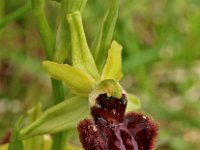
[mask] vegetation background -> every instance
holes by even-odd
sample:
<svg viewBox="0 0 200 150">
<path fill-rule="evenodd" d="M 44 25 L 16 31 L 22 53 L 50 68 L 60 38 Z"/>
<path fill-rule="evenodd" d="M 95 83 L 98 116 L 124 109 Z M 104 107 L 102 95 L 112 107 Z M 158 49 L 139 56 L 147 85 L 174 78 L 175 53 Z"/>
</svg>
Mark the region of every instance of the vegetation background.
<svg viewBox="0 0 200 150">
<path fill-rule="evenodd" d="M 141 111 L 153 116 L 160 126 L 159 135 L 157 142 L 157 150 L 200 150 L 200 63 L 200 0 L 121 0 L 119 16 L 115 31 L 114 39 L 123 45 L 123 63 L 124 77 L 121 83 L 127 91 L 134 93 L 141 99 L 142 105 Z M 0 3 L 0 139 L 3 137 L 4 133 L 12 127 L 17 118 L 23 114 L 35 104 L 39 101 L 43 103 L 46 108 L 51 105 L 51 88 L 48 76 L 41 66 L 41 62 L 45 60 L 42 43 L 37 30 L 28 0 L 1 0 Z M 107 0 L 88 0 L 83 16 L 84 25 L 89 43 L 90 44 L 96 33 L 107 6 Z M 48 0 L 47 2 L 46 11 L 48 19 L 52 28 L 56 31 L 58 27 L 59 13 L 59 6 L 57 2 Z"/>
</svg>

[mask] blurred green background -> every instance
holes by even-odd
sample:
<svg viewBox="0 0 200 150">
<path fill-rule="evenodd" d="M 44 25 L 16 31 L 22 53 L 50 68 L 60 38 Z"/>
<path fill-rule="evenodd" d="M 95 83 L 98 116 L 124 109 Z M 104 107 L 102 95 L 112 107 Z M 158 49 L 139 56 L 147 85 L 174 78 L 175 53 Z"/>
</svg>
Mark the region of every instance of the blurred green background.
<svg viewBox="0 0 200 150">
<path fill-rule="evenodd" d="M 124 77 L 121 83 L 128 92 L 134 93 L 141 99 L 142 105 L 141 111 L 153 116 L 160 126 L 159 134 L 156 150 L 200 150 L 200 63 L 200 0 L 121 0 L 118 22 L 117 22 L 114 39 L 123 45 L 123 63 Z M 4 133 L 12 127 L 17 118 L 23 114 L 36 103 L 40 101 L 47 107 L 51 105 L 51 88 L 48 76 L 41 67 L 41 62 L 45 59 L 42 45 L 29 4 L 28 0 L 0 0 L 0 140 Z M 84 25 L 89 44 L 94 38 L 107 6 L 107 0 L 88 0 L 83 16 Z M 53 1 L 47 0 L 46 7 L 46 13 L 50 24 L 55 33 L 58 27 L 60 8 L 58 3 Z"/>
</svg>

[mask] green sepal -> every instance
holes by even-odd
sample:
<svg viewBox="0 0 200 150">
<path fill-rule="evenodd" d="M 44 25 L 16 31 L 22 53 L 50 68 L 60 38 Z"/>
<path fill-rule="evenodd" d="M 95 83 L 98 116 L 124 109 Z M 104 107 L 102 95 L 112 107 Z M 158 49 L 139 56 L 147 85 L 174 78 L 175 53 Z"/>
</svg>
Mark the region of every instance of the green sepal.
<svg viewBox="0 0 200 150">
<path fill-rule="evenodd" d="M 8 150 L 23 150 L 24 148 L 23 149 L 23 145 L 22 141 L 18 139 L 19 134 L 22 124 L 23 120 L 22 116 L 21 118 L 19 118 L 15 124 L 14 129 L 12 132 L 12 135 L 8 146 Z"/>
<path fill-rule="evenodd" d="M 109 8 L 103 20 L 99 31 L 92 45 L 92 50 L 99 72 L 101 72 L 105 63 L 107 55 L 107 52 L 108 50 L 113 37 L 114 30 L 118 15 L 119 5 L 119 0 L 111 0 Z"/>
<path fill-rule="evenodd" d="M 76 11 L 83 11 L 84 8 L 86 4 L 87 0 L 62 0 L 61 3 L 61 21 L 59 25 L 56 37 L 55 52 L 54 59 L 56 62 L 63 63 L 68 57 L 67 61 L 69 61 L 71 59 L 70 56 L 71 51 L 70 48 L 71 44 L 70 39 L 70 35 L 69 26 L 66 20 L 66 15 L 69 13 Z"/>
<path fill-rule="evenodd" d="M 108 97 L 112 97 L 110 96 L 120 99 L 122 97 L 123 89 L 118 82 L 115 81 L 111 79 L 108 79 L 101 81 L 92 91 L 89 95 L 90 106 L 94 106 L 96 102 L 96 98 L 101 94 L 105 94 L 106 93 Z"/>
<path fill-rule="evenodd" d="M 132 111 L 139 110 L 141 108 L 141 104 L 140 99 L 136 96 L 132 94 L 127 94 L 128 98 L 128 103 L 127 107 L 126 112 L 130 112 Z"/>
<path fill-rule="evenodd" d="M 20 138 L 25 139 L 38 135 L 47 134 L 57 133 L 58 132 L 65 131 L 68 129 L 74 128 L 76 127 L 78 122 L 83 119 L 89 116 L 89 107 L 87 98 L 76 96 L 74 97 L 70 98 L 52 107 L 46 111 L 35 121 L 20 131 Z"/>
<path fill-rule="evenodd" d="M 24 149 L 27 150 L 43 150 L 44 145 L 43 141 L 44 142 L 43 136 L 38 136 L 34 137 L 24 141 Z M 38 104 L 27 112 L 28 114 L 28 124 L 30 124 L 34 122 L 37 118 L 39 118 L 42 113 L 42 106 L 40 102 L 39 104 Z"/>
<path fill-rule="evenodd" d="M 85 35 L 82 23 L 82 20 L 80 12 L 77 11 L 67 15 L 67 19 L 69 24 L 71 37 L 71 41 L 72 57 L 72 65 L 90 74 L 94 79 L 98 81 L 99 79 L 99 74 L 96 67 L 95 62 L 91 53 L 88 46 Z"/>
<path fill-rule="evenodd" d="M 92 89 L 95 85 L 95 80 L 88 74 L 87 74 L 79 69 L 71 66 L 67 64 L 61 64 L 50 61 L 44 61 L 43 64 L 44 67 L 47 71 L 50 76 L 55 79 L 59 80 L 63 80 L 66 84 L 71 90 L 71 91 L 80 95 L 86 96 L 90 93 Z"/>
<path fill-rule="evenodd" d="M 113 41 L 109 50 L 107 60 L 102 72 L 101 79 L 102 80 L 108 79 L 112 79 L 116 81 L 119 81 L 122 77 L 122 55 L 121 57 L 122 46 L 115 41 Z"/>
</svg>

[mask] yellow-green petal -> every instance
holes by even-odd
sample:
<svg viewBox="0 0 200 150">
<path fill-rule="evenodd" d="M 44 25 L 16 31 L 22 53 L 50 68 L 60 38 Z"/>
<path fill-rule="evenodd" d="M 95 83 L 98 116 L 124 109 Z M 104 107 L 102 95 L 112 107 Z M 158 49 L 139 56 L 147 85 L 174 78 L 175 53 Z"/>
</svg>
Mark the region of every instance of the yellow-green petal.
<svg viewBox="0 0 200 150">
<path fill-rule="evenodd" d="M 59 80 L 63 80 L 66 84 L 71 90 L 73 92 L 82 95 L 86 96 L 90 93 L 92 89 L 95 85 L 95 80 L 88 74 L 87 74 L 79 69 L 71 66 L 67 64 L 61 64 L 50 61 L 44 61 L 43 64 L 44 67 L 47 71 L 50 76 L 55 79 Z"/>
<path fill-rule="evenodd" d="M 122 75 L 122 55 L 121 57 L 122 50 L 122 46 L 115 41 L 113 41 L 109 50 L 107 60 L 105 66 L 104 66 L 101 78 L 101 80 L 108 79 L 112 79 L 116 81 L 119 81 L 121 79 Z"/>
<path fill-rule="evenodd" d="M 128 103 L 126 111 L 128 112 L 138 110 L 141 108 L 141 104 L 140 99 L 136 96 L 132 94 L 128 94 Z"/>
</svg>

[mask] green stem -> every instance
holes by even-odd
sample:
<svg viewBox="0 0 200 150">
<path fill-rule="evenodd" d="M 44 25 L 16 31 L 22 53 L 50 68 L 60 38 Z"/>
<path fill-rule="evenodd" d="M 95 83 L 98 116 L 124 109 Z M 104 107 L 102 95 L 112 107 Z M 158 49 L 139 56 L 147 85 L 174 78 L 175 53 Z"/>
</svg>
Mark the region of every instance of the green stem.
<svg viewBox="0 0 200 150">
<path fill-rule="evenodd" d="M 66 21 L 66 14 L 67 14 L 76 10 L 82 10 L 84 7 L 87 1 L 88 0 L 80 0 L 76 1 L 72 0 L 61 0 L 61 20 L 57 34 L 55 48 L 56 49 L 54 57 L 54 61 L 62 63 L 66 60 L 67 57 L 68 61 L 69 61 L 70 58 L 69 56 L 70 50 L 70 40 L 69 27 Z M 52 150 L 64 150 L 66 145 L 67 131 L 66 132 L 60 133 L 53 135 L 53 139 Z M 53 88 L 57 88 L 54 90 L 58 92 L 55 93 L 54 91 L 54 95 L 55 97 L 59 95 L 62 96 L 62 95 L 64 96 L 62 88 L 55 82 L 57 81 L 52 80 L 52 82 Z M 56 103 L 60 102 L 59 98 L 58 100 L 57 98 L 55 102 Z M 59 92 L 60 90 L 60 94 Z"/>
<path fill-rule="evenodd" d="M 33 11 L 40 35 L 43 43 L 45 52 L 48 60 L 52 60 L 54 57 L 55 40 L 52 32 L 49 25 L 44 12 L 44 0 L 32 0 L 32 7 Z M 55 105 L 64 100 L 64 90 L 62 82 L 57 80 L 51 79 L 52 87 L 53 88 L 54 102 Z M 53 136 L 53 144 L 52 149 L 55 150 L 61 150 L 63 149 L 61 145 L 64 145 L 66 134 L 65 132 L 61 132 L 63 133 L 58 133 Z"/>
<path fill-rule="evenodd" d="M 34 12 L 35 19 L 37 24 L 40 35 L 43 43 L 45 52 L 48 60 L 52 60 L 53 59 L 54 45 L 55 41 L 53 37 L 53 35 L 50 28 L 44 13 L 42 10 L 39 10 Z"/>
<path fill-rule="evenodd" d="M 54 136 L 53 134 L 53 141 L 52 148 L 50 149 L 55 150 L 65 150 L 66 148 L 67 139 L 68 131 L 66 131 L 64 132 L 55 134 Z"/>
<path fill-rule="evenodd" d="M 51 30 L 47 20 L 45 14 L 43 10 L 44 4 L 44 0 L 32 0 L 32 7 L 33 11 L 40 35 L 41 36 L 44 47 L 45 52 L 48 60 L 52 60 L 54 56 L 54 50 L 53 52 L 55 45 L 55 40 L 53 36 L 53 34 Z M 51 79 L 53 91 L 55 104 L 56 104 L 64 100 L 64 89 L 61 81 L 56 80 L 52 79 Z"/>
<path fill-rule="evenodd" d="M 0 22 L 0 29 L 11 23 L 13 21 L 18 19 L 22 17 L 26 14 L 28 14 L 26 13 L 30 10 L 30 6 L 28 5 L 24 6 L 23 6 L 13 12 L 7 16 L 3 18 L 2 19 Z"/>
<path fill-rule="evenodd" d="M 54 105 L 55 105 L 63 101 L 64 99 L 64 91 L 62 82 L 54 79 L 51 79 L 52 86 L 53 90 L 54 98 Z"/>
<path fill-rule="evenodd" d="M 31 0 L 32 6 L 32 11 L 34 15 L 36 23 L 38 27 L 39 32 L 43 43 L 45 52 L 48 60 L 52 60 L 54 56 L 55 40 L 53 34 L 49 25 L 46 17 L 44 11 L 44 6 L 45 0 Z"/>
<path fill-rule="evenodd" d="M 55 39 L 50 28 L 44 12 L 44 8 L 45 0 L 31 0 L 32 4 L 33 13 L 35 17 L 38 28 L 44 47 L 46 55 L 48 60 L 54 60 L 54 61 L 62 63 L 66 58 L 68 54 L 70 41 L 66 45 L 66 42 L 70 40 L 69 33 L 66 21 L 66 14 L 72 11 L 78 10 L 82 10 L 83 9 L 85 5 L 87 0 L 80 0 L 76 1 L 72 0 L 61 0 L 61 23 L 59 27 L 58 33 L 55 42 Z M 64 89 L 61 81 L 51 79 L 54 97 L 54 103 L 55 105 L 59 103 L 64 100 Z M 63 133 L 58 133 L 53 135 L 53 141 L 52 150 L 64 150 L 66 145 L 67 132 L 61 132 Z M 54 53 L 54 49 L 56 50 Z"/>
</svg>

